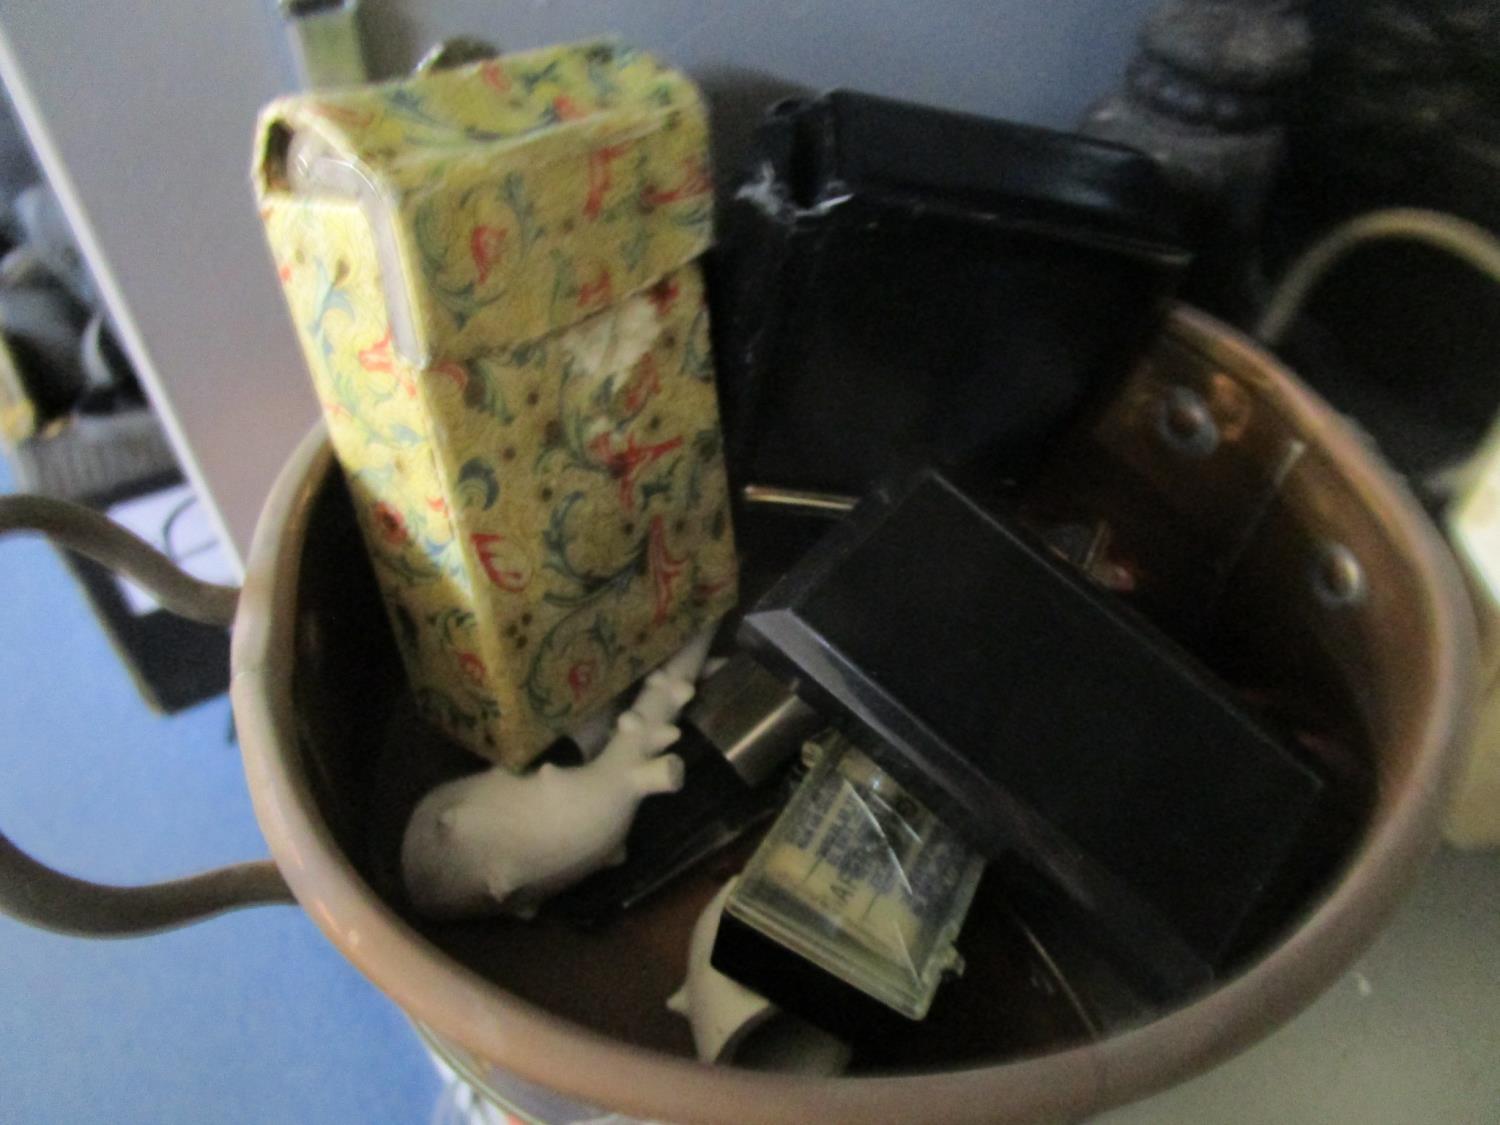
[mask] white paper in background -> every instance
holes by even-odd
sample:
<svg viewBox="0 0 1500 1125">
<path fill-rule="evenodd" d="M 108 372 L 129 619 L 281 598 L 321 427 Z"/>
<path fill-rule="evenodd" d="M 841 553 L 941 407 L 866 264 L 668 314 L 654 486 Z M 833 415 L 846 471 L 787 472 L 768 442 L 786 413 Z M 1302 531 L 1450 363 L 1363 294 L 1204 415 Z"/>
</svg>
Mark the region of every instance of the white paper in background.
<svg viewBox="0 0 1500 1125">
<path fill-rule="evenodd" d="M 238 576 L 231 560 L 220 544 L 204 506 L 198 500 L 190 485 L 185 483 L 124 501 L 109 508 L 106 513 L 112 520 L 130 530 L 158 549 L 185 571 L 200 580 L 227 585 L 237 585 Z M 127 578 L 116 578 L 126 603 L 134 615 L 143 616 L 161 608 L 153 597 Z"/>
<path fill-rule="evenodd" d="M 1451 536 L 1484 583 L 1492 600 L 1500 604 L 1500 461 L 1488 456 L 1482 463 L 1482 470 L 1469 490 L 1450 510 L 1448 521 Z"/>
</svg>

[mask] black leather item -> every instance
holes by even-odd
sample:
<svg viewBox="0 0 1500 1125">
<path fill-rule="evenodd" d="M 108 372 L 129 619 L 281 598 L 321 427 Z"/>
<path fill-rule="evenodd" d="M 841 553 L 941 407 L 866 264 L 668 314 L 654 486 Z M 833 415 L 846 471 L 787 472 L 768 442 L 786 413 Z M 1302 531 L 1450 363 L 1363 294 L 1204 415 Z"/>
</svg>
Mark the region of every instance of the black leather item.
<svg viewBox="0 0 1500 1125">
<path fill-rule="evenodd" d="M 843 523 L 837 526 L 745 616 L 739 640 L 844 728 L 879 765 L 994 863 L 1028 868 L 1145 993 L 1167 1001 L 1206 983 L 1244 949 L 1246 923 L 1306 850 L 1321 807 L 1324 784 L 1298 751 L 1274 738 L 1192 657 L 1110 595 L 1092 586 L 1019 527 L 972 502 L 941 475 L 929 469 L 895 490 L 878 489 Z"/>
<path fill-rule="evenodd" d="M 741 482 L 859 494 L 899 462 L 975 465 L 977 477 L 1023 478 L 1053 438 L 1096 394 L 1114 385 L 1152 330 L 1189 259 L 1184 207 L 1145 155 L 1112 144 L 847 92 L 835 92 L 809 102 L 784 103 L 773 111 L 758 136 L 758 155 L 723 216 L 714 319 L 732 469 Z"/>
</svg>

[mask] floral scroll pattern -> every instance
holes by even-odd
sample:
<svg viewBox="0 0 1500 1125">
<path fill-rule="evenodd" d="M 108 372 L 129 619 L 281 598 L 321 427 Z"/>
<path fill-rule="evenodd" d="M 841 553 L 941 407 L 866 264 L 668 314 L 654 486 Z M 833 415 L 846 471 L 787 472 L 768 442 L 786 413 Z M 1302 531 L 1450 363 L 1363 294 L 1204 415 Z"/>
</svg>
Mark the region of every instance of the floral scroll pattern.
<svg viewBox="0 0 1500 1125">
<path fill-rule="evenodd" d="M 707 243 L 712 202 L 701 105 L 689 82 L 649 58 L 608 43 L 535 52 L 370 89 L 315 94 L 271 107 L 276 121 L 309 122 L 388 182 L 408 287 L 427 350 L 417 363 L 393 341 L 371 226 L 355 200 L 294 195 L 262 181 L 262 210 L 276 263 L 419 703 L 433 720 L 478 753 L 519 768 L 555 737 L 558 728 L 600 706 L 734 603 L 736 569 L 701 276 L 691 261 Z"/>
</svg>

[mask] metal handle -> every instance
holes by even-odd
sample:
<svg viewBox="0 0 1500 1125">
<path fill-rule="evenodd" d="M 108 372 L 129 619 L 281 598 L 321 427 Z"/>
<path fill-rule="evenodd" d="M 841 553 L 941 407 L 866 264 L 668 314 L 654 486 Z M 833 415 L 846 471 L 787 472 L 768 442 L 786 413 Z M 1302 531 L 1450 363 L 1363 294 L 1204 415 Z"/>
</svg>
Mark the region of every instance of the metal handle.
<svg viewBox="0 0 1500 1125">
<path fill-rule="evenodd" d="M 1279 347 L 1315 286 L 1350 252 L 1370 242 L 1393 239 L 1419 242 L 1458 258 L 1492 281 L 1500 285 L 1500 240 L 1480 225 L 1445 213 L 1413 208 L 1391 208 L 1364 213 L 1336 227 L 1303 252 L 1285 272 L 1276 287 L 1254 331 L 1255 337 L 1269 347 Z"/>
<path fill-rule="evenodd" d="M 64 875 L 31 858 L 0 832 L 0 910 L 35 926 L 82 936 L 131 936 L 192 923 L 234 908 L 294 901 L 286 884 L 272 861 L 260 861 L 225 867 L 182 879 L 135 887 L 106 886 Z M 233 588 L 202 582 L 188 575 L 143 540 L 93 510 L 68 502 L 34 495 L 0 496 L 0 534 L 34 532 L 128 577 L 152 593 L 166 609 L 195 621 L 228 627 L 233 621 L 239 591 Z"/>
</svg>

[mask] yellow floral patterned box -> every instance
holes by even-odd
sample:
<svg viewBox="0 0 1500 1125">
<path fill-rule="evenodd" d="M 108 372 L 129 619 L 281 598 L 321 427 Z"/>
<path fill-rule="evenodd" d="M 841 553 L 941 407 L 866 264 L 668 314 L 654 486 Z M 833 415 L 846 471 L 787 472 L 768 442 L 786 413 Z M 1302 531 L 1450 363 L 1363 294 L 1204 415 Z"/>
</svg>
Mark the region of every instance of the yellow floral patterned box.
<svg viewBox="0 0 1500 1125">
<path fill-rule="evenodd" d="M 276 101 L 261 116 L 254 177 L 272 253 L 415 691 L 425 713 L 470 749 L 519 769 L 569 725 L 593 712 L 735 603 L 737 578 L 702 281 L 695 259 L 710 242 L 712 209 L 704 108 L 691 82 L 646 55 L 608 42 L 549 48 L 380 85 L 320 92 Z"/>
</svg>

